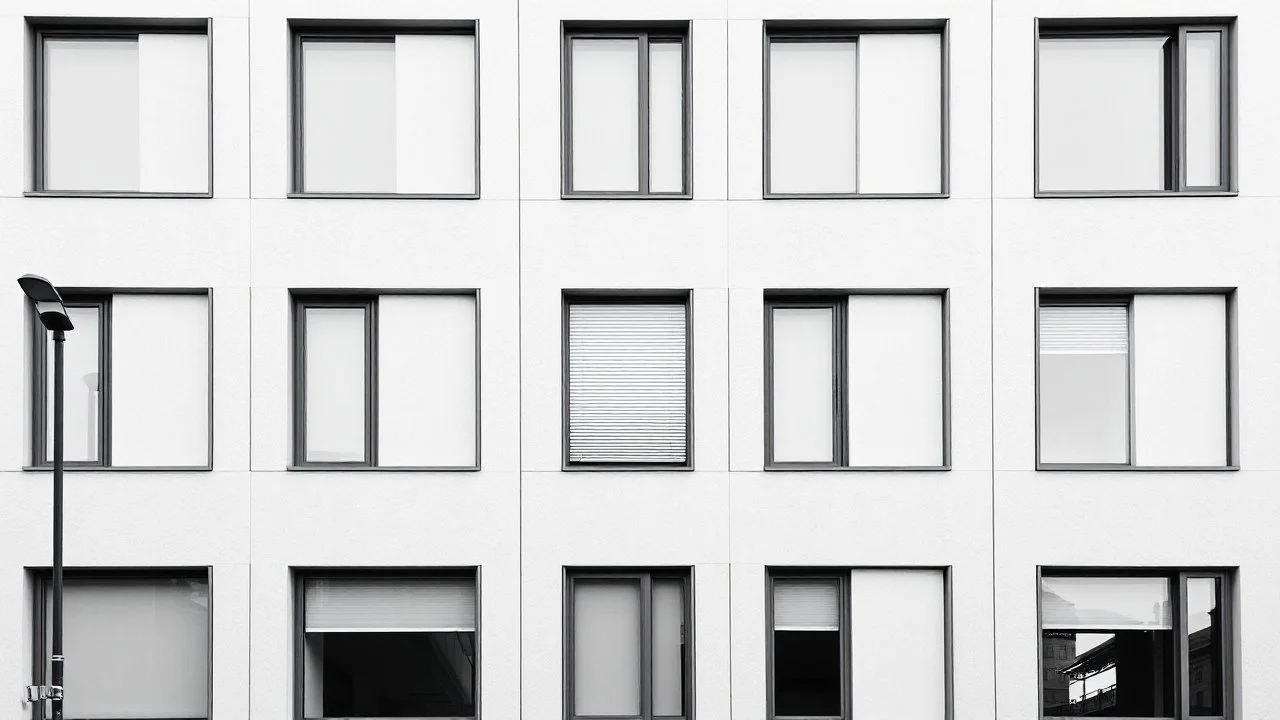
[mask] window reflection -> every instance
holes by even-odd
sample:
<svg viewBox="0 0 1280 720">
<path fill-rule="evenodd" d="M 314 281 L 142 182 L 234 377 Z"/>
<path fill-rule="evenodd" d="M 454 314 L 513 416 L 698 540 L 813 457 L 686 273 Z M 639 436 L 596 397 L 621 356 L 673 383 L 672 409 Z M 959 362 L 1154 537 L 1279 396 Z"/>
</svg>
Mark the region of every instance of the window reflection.
<svg viewBox="0 0 1280 720">
<path fill-rule="evenodd" d="M 1079 632 L 1045 630 L 1042 639 L 1045 648 L 1054 648 L 1054 658 L 1044 660 L 1044 715 L 1049 716 L 1094 717 L 1173 717 L 1173 632 L 1168 630 L 1152 631 Z"/>
</svg>

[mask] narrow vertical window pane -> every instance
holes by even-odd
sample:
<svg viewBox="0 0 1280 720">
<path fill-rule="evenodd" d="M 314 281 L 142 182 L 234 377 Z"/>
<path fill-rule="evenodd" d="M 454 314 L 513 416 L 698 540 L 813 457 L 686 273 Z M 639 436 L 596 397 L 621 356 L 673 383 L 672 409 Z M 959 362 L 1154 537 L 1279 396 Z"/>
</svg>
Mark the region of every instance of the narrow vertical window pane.
<svg viewBox="0 0 1280 720">
<path fill-rule="evenodd" d="M 139 190 L 153 192 L 207 192 L 209 188 L 209 62 L 208 38 L 205 34 L 186 33 L 178 34 L 144 33 L 138 37 L 140 125 Z"/>
<path fill-rule="evenodd" d="M 1221 50 L 1222 32 L 1191 32 L 1186 35 L 1185 61 L 1186 115 L 1185 122 L 1186 144 L 1186 182 L 1189 187 L 1218 187 L 1221 183 L 1220 171 L 1221 109 Z"/>
<path fill-rule="evenodd" d="M 775 308 L 772 312 L 772 387 L 773 461 L 778 462 L 834 462 L 834 420 L 833 307 L 819 308 Z"/>
<path fill-rule="evenodd" d="M 100 349 L 101 315 L 99 306 L 87 307 L 67 307 L 67 313 L 75 329 L 65 333 L 64 352 L 64 460 L 68 462 L 96 462 L 100 460 L 102 381 L 100 374 Z M 54 380 L 54 345 L 50 333 L 46 332 L 46 421 L 46 460 L 53 461 Z"/>
<path fill-rule="evenodd" d="M 839 582 L 834 580 L 778 579 L 774 581 L 773 671 L 775 716 L 841 716 L 842 652 L 839 627 Z"/>
<path fill-rule="evenodd" d="M 857 45 L 853 42 L 787 42 L 775 40 L 769 43 L 769 74 L 768 79 L 769 123 L 768 136 L 770 167 L 769 190 L 774 193 L 852 193 L 857 191 Z"/>
<path fill-rule="evenodd" d="M 574 713 L 579 716 L 604 715 L 636 716 L 640 713 L 641 642 L 640 589 L 638 582 L 576 580 L 573 585 Z"/>
<path fill-rule="evenodd" d="M 44 188 L 50 190 L 81 191 L 137 191 L 139 187 L 139 45 L 136 38 L 117 39 L 47 39 L 44 44 Z"/>
<path fill-rule="evenodd" d="M 1224 716 L 1222 679 L 1223 635 L 1224 630 L 1220 584 L 1216 578 L 1189 578 L 1187 582 L 1188 681 L 1192 716 Z"/>
<path fill-rule="evenodd" d="M 1126 306 L 1082 306 L 1045 306 L 1040 308 L 1039 387 L 1040 461 L 1046 463 L 1128 463 L 1129 389 L 1128 315 Z"/>
<path fill-rule="evenodd" d="M 395 36 L 396 191 L 402 193 L 437 193 L 462 194 L 476 192 L 476 96 L 475 37 L 471 35 L 404 34 Z"/>
<path fill-rule="evenodd" d="M 655 717 L 684 715 L 684 661 L 686 649 L 684 643 L 684 622 L 683 581 L 678 579 L 655 579 L 652 584 L 653 646 L 652 651 L 653 713 Z"/>
<path fill-rule="evenodd" d="M 683 46 L 681 42 L 666 41 L 658 42 L 650 41 L 649 49 L 649 191 L 656 193 L 665 192 L 678 193 L 684 190 L 684 85 Z"/>
<path fill-rule="evenodd" d="M 596 39 L 574 38 L 571 42 L 571 115 L 572 189 L 578 191 L 639 191 L 639 41 L 635 39 Z"/>
<path fill-rule="evenodd" d="M 1038 85 L 1039 189 L 1046 191 L 1152 191 L 1165 189 L 1165 127 L 1166 37 L 1081 37 L 1073 38 L 1046 38 L 1039 40 Z"/>
<path fill-rule="evenodd" d="M 328 308 L 312 307 L 305 309 L 305 343 L 306 460 L 312 462 L 360 462 L 366 459 L 365 435 L 366 351 L 366 310 L 362 308 Z"/>
<path fill-rule="evenodd" d="M 394 192 L 396 188 L 396 47 L 393 42 L 346 42 L 311 40 L 302 43 L 302 104 L 303 190 L 311 192 Z"/>
</svg>

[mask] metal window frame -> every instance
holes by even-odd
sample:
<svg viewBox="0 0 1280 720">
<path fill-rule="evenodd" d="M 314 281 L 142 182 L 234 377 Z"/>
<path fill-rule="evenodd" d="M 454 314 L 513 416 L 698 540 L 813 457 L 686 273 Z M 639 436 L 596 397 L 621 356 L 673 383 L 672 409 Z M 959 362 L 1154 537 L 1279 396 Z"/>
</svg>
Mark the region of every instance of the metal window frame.
<svg viewBox="0 0 1280 720">
<path fill-rule="evenodd" d="M 83 287 L 65 287 L 60 289 L 66 307 L 99 307 L 99 389 L 100 397 L 98 427 L 99 459 L 95 461 L 65 461 L 67 469 L 75 471 L 150 472 L 196 472 L 213 470 L 214 444 L 214 339 L 214 300 L 211 288 L 166 287 L 162 288 L 133 287 L 95 288 Z M 111 462 L 111 427 L 113 386 L 111 373 L 112 365 L 112 298 L 123 295 L 189 295 L 206 297 L 208 308 L 208 356 L 207 461 L 202 465 L 115 465 Z M 27 302 L 31 349 L 31 429 L 30 464 L 24 467 L 24 471 L 47 471 L 52 469 L 52 460 L 46 458 L 49 406 L 47 368 L 47 339 L 45 330 L 35 314 L 34 304 Z"/>
<path fill-rule="evenodd" d="M 290 157 L 290 189 L 287 198 L 362 199 L 419 199 L 464 200 L 479 199 L 481 195 L 481 120 L 479 20 L 370 20 L 292 19 L 288 21 L 290 31 L 290 84 L 289 99 L 291 130 Z M 449 193 L 409 193 L 373 191 L 306 191 L 304 165 L 303 44 L 307 42 L 395 42 L 396 35 L 459 35 L 472 37 L 474 42 L 474 116 L 475 120 L 474 187 L 471 192 Z"/>
<path fill-rule="evenodd" d="M 857 289 L 764 290 L 764 471 L 845 471 L 868 472 L 891 471 L 949 471 L 951 467 L 951 406 L 950 291 L 944 288 Z M 857 296 L 939 296 L 941 304 L 941 327 L 942 461 L 942 465 L 906 466 L 857 465 L 849 463 L 847 401 L 848 385 L 847 352 L 848 298 Z M 778 462 L 773 458 L 773 310 L 781 308 L 822 308 L 833 307 L 833 389 L 836 394 L 833 405 L 834 454 L 832 462 Z"/>
<path fill-rule="evenodd" d="M 204 718 L 172 718 L 167 720 L 208 720 L 214 717 L 214 617 L 215 605 L 212 566 L 190 567 L 172 566 L 150 567 L 75 567 L 65 569 L 66 580 L 71 581 L 86 579 L 148 580 L 161 579 L 190 580 L 203 580 L 207 588 L 208 600 L 207 616 L 208 648 L 207 671 L 207 709 Z M 33 603 L 32 609 L 33 655 L 32 677 L 36 685 L 46 685 L 48 681 L 45 664 L 50 656 L 46 641 L 48 617 L 46 600 L 50 591 L 51 571 L 48 567 L 28 567 L 27 572 L 32 579 Z M 32 703 L 32 720 L 47 720 L 44 701 Z"/>
<path fill-rule="evenodd" d="M 1188 17 L 1178 18 L 1035 18 L 1033 145 L 1035 198 L 1168 197 L 1211 197 L 1234 196 L 1238 194 L 1236 152 L 1236 118 L 1235 17 Z M 1165 46 L 1164 161 L 1165 188 L 1158 190 L 1041 190 L 1040 185 L 1040 85 L 1039 58 L 1041 41 L 1045 39 L 1102 37 L 1137 37 L 1158 36 L 1169 38 Z M 1186 135 L 1185 131 L 1186 103 L 1186 35 L 1190 32 L 1217 32 L 1221 34 L 1219 68 L 1219 184 L 1215 186 L 1191 186 L 1186 182 Z"/>
<path fill-rule="evenodd" d="M 691 34 L 689 22 L 575 21 L 561 21 L 561 199 L 693 199 L 693 173 L 692 150 L 693 120 Z M 575 39 L 636 40 L 638 48 L 637 69 L 638 117 L 638 170 L 637 191 L 600 190 L 575 190 L 573 183 L 573 85 L 572 44 Z M 649 189 L 650 164 L 649 47 L 651 43 L 679 43 L 682 49 L 682 99 L 683 109 L 682 190 L 678 192 L 656 192 Z"/>
<path fill-rule="evenodd" d="M 305 715 L 305 582 L 311 579 L 427 578 L 432 579 L 455 579 L 470 580 L 473 584 L 475 599 L 475 627 L 473 693 L 474 715 L 455 718 L 433 718 L 429 720 L 479 720 L 482 716 L 481 704 L 482 672 L 482 597 L 481 568 L 477 566 L 435 567 L 371 566 L 349 567 L 331 567 L 304 566 L 290 568 L 292 622 L 291 627 L 291 673 L 292 677 L 290 717 L 294 720 L 308 720 Z M 313 718 L 309 720 L 337 720 L 332 718 Z"/>
<path fill-rule="evenodd" d="M 562 291 L 561 304 L 561 387 L 562 471 L 640 471 L 651 472 L 674 471 L 692 471 L 694 467 L 694 337 L 693 292 L 689 290 L 613 290 L 575 289 Z M 570 435 L 569 431 L 570 397 L 569 319 L 571 305 L 630 305 L 658 304 L 671 305 L 681 304 L 685 307 L 686 399 L 685 438 L 685 461 L 680 463 L 652 462 L 578 462 L 570 460 Z"/>
<path fill-rule="evenodd" d="M 1066 716 L 1044 715 L 1044 692 L 1042 579 L 1046 577 L 1105 577 L 1124 578 L 1141 577 L 1166 579 L 1169 583 L 1170 599 L 1172 605 L 1175 663 L 1173 680 L 1174 716 L 1162 720 L 1191 720 L 1198 717 L 1207 720 L 1229 720 L 1235 716 L 1235 693 L 1233 685 L 1235 674 L 1235 628 L 1234 605 L 1236 568 L 1222 567 L 1190 567 L 1182 568 L 1154 567 L 1035 566 L 1037 631 L 1036 635 L 1037 675 L 1037 719 L 1042 720 L 1069 720 Z M 1215 579 L 1218 583 L 1218 602 L 1222 612 L 1221 655 L 1218 659 L 1218 672 L 1223 704 L 1223 716 L 1190 716 L 1188 631 L 1186 588 L 1188 579 Z M 1136 718 L 1117 718 L 1117 720 L 1140 720 Z"/>
<path fill-rule="evenodd" d="M 563 572 L 563 618 L 562 649 L 563 671 L 562 704 L 565 720 L 695 720 L 696 682 L 694 672 L 695 642 L 693 568 L 687 567 L 564 567 Z M 582 580 L 591 582 L 636 583 L 640 597 L 641 633 L 640 643 L 641 657 L 639 682 L 640 714 L 623 716 L 580 715 L 575 713 L 576 681 L 574 674 L 575 622 L 574 593 L 575 583 Z M 682 584 L 682 637 L 683 641 L 682 666 L 682 703 L 685 713 L 678 716 L 655 715 L 652 710 L 652 669 L 653 665 L 652 586 L 654 580 L 679 580 Z"/>
<path fill-rule="evenodd" d="M 31 189 L 23 193 L 27 197 L 160 198 L 212 198 L 214 194 L 214 133 L 213 96 L 214 92 L 213 19 L 149 18 L 92 18 L 26 17 L 28 35 L 33 38 L 31 72 L 32 165 L 29 180 Z M 205 36 L 208 50 L 207 67 L 208 167 L 207 192 L 196 192 L 50 189 L 46 187 L 46 140 L 45 41 L 51 39 L 137 39 L 138 35 L 155 33 L 174 34 L 199 34 Z"/>
<path fill-rule="evenodd" d="M 762 120 L 762 186 L 764 199 L 944 199 L 950 196 L 950 20 L 943 19 L 882 20 L 765 20 L 762 38 Z M 935 34 L 940 36 L 940 125 L 939 192 L 897 192 L 879 193 L 847 192 L 774 192 L 771 188 L 771 43 L 776 42 L 848 42 L 857 44 L 860 36 L 874 34 Z M 855 187 L 860 186 L 861 163 L 855 167 Z M 855 138 L 859 133 L 861 105 L 854 123 Z"/>
<path fill-rule="evenodd" d="M 443 288 L 327 289 L 300 288 L 290 290 L 290 303 L 292 338 L 291 362 L 292 392 L 292 455 L 287 471 L 468 472 L 481 470 L 482 445 L 481 301 L 479 289 Z M 378 349 L 379 329 L 378 302 L 383 296 L 456 296 L 473 298 L 475 305 L 474 326 L 475 428 L 475 457 L 472 464 L 461 466 L 439 465 L 380 465 L 377 456 L 378 434 Z M 306 456 L 306 309 L 313 308 L 362 308 L 366 311 L 364 384 L 365 392 L 365 459 L 358 461 L 307 461 Z"/>
<path fill-rule="evenodd" d="M 1238 471 L 1240 467 L 1238 401 L 1237 289 L 1225 287 L 1109 288 L 1075 288 L 1037 287 L 1034 291 L 1034 344 L 1035 458 L 1037 471 L 1198 472 Z M 1224 465 L 1198 466 L 1139 465 L 1133 462 L 1136 442 L 1134 339 L 1133 298 L 1140 295 L 1220 295 L 1224 297 L 1226 309 L 1225 365 L 1226 375 L 1225 399 L 1226 413 L 1225 441 L 1227 458 Z M 1040 396 L 1041 385 L 1040 307 L 1086 306 L 1125 305 L 1128 325 L 1128 463 L 1047 463 L 1040 460 L 1041 441 Z"/>
</svg>

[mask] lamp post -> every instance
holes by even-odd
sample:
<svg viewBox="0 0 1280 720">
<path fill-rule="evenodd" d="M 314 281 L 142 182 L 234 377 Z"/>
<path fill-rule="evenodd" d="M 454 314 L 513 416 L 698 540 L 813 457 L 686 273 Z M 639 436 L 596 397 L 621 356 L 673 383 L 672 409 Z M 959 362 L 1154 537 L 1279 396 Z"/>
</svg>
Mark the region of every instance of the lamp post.
<svg viewBox="0 0 1280 720">
<path fill-rule="evenodd" d="M 57 289 L 45 278 L 28 274 L 19 278 L 18 283 L 23 291 L 34 304 L 39 321 L 52 335 L 54 353 L 53 494 L 53 565 L 51 635 L 51 676 L 49 684 L 29 689 L 28 696 L 33 701 L 50 699 L 52 720 L 63 720 L 63 695 L 64 661 L 62 644 L 63 638 L 63 562 L 62 558 L 63 512 L 63 442 L 64 352 L 65 332 L 74 329 Z"/>
</svg>

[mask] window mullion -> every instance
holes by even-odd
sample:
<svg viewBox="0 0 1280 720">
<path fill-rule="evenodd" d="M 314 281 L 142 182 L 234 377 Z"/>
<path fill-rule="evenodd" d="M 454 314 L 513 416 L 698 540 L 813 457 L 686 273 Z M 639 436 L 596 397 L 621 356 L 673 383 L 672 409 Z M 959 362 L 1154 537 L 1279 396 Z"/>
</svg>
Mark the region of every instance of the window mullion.
<svg viewBox="0 0 1280 720">
<path fill-rule="evenodd" d="M 110 295 L 100 300 L 99 311 L 99 336 L 98 381 L 99 398 L 98 409 L 99 416 L 98 439 L 98 464 L 104 467 L 111 467 L 111 400 L 112 392 L 111 371 L 112 305 Z"/>
<path fill-rule="evenodd" d="M 653 717 L 652 702 L 653 627 L 652 616 L 653 611 L 652 594 L 652 574 L 645 573 L 640 576 L 640 597 L 641 627 L 640 650 L 641 655 L 640 690 L 640 717 L 649 720 Z"/>
<path fill-rule="evenodd" d="M 365 365 L 365 394 L 366 416 L 365 420 L 366 464 L 371 467 L 377 467 L 377 447 L 378 373 L 377 350 L 378 345 L 377 312 L 377 296 L 367 299 L 365 336 L 366 340 Z"/>
<path fill-rule="evenodd" d="M 1128 457 L 1128 466 L 1134 466 L 1138 465 L 1136 453 L 1136 377 L 1135 349 L 1134 345 L 1135 335 L 1134 298 L 1131 296 L 1125 299 L 1127 331 L 1127 399 Z"/>
<path fill-rule="evenodd" d="M 649 108 L 650 93 L 649 70 L 650 63 L 649 54 L 649 33 L 639 33 L 638 38 L 638 114 L 638 169 L 639 173 L 638 186 L 640 194 L 648 194 L 650 177 L 649 136 L 650 113 Z"/>
<path fill-rule="evenodd" d="M 1187 573 L 1181 571 L 1172 579 L 1178 584 L 1172 595 L 1175 605 L 1173 614 L 1174 624 L 1174 641 L 1176 665 L 1174 676 L 1174 695 L 1175 699 L 1174 716 L 1177 720 L 1187 720 L 1190 713 L 1189 672 L 1189 642 L 1187 610 Z"/>
<path fill-rule="evenodd" d="M 832 460 L 837 467 L 849 465 L 848 452 L 847 371 L 847 296 L 833 303 L 833 338 L 832 342 L 833 358 L 833 447 Z"/>
<path fill-rule="evenodd" d="M 1174 99 L 1172 106 L 1175 135 L 1172 140 L 1175 144 L 1175 190 L 1186 191 L 1188 187 L 1186 121 L 1187 114 L 1186 95 L 1187 59 L 1186 55 L 1187 43 L 1187 28 L 1180 26 L 1172 36 L 1174 47 L 1172 88 Z"/>
</svg>

